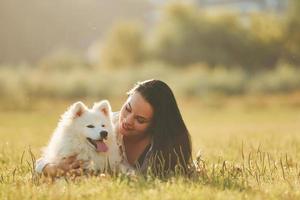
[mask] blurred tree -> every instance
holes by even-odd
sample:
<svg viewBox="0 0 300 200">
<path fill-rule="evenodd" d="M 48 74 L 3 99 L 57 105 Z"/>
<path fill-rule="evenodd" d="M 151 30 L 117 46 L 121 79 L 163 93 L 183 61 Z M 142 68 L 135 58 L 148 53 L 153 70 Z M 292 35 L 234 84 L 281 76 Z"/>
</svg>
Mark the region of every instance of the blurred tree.
<svg viewBox="0 0 300 200">
<path fill-rule="evenodd" d="M 300 63 L 300 0 L 291 0 L 288 15 L 286 28 L 285 37 L 285 44 L 286 50 L 284 55 L 284 59 L 290 63 L 292 64 L 299 65 Z"/>
<path fill-rule="evenodd" d="M 244 27 L 242 27 L 238 18 L 235 14 L 222 15 L 221 17 L 209 17 L 202 13 L 201 9 L 185 4 L 176 3 L 166 6 L 162 12 L 161 18 L 153 34 L 151 44 L 152 42 L 151 51 L 153 57 L 163 60 L 174 65 L 181 66 L 199 62 L 207 62 L 210 66 L 219 65 L 223 65 L 231 67 L 245 65 L 250 65 L 252 61 L 247 58 L 248 51 L 251 46 L 251 41 L 247 32 Z"/>
<path fill-rule="evenodd" d="M 244 56 L 245 59 L 248 60 L 248 64 L 252 66 L 252 70 L 264 69 L 269 68 L 267 69 L 275 68 L 277 64 L 280 60 L 282 56 L 284 49 L 284 25 L 283 20 L 281 20 L 279 16 L 274 15 L 270 14 L 256 13 L 251 16 L 250 19 L 249 33 L 251 40 L 251 46 L 247 50 L 247 56 Z"/>
<path fill-rule="evenodd" d="M 142 61 L 144 56 L 143 33 L 142 28 L 138 24 L 134 23 L 127 22 L 127 23 L 123 22 L 115 25 L 108 34 L 106 39 L 104 40 L 105 42 L 101 51 L 100 59 L 101 64 L 108 67 L 132 66 L 136 65 Z"/>
<path fill-rule="evenodd" d="M 149 44 L 150 53 L 154 58 L 158 59 L 163 60 L 172 64 L 182 65 L 183 64 L 192 63 L 196 61 L 195 58 L 198 57 L 200 49 L 198 49 L 197 38 L 199 35 L 199 20 L 198 14 L 196 9 L 190 6 L 182 4 L 173 4 L 165 7 L 160 16 L 160 20 L 154 29 L 153 36 L 150 37 Z"/>
<path fill-rule="evenodd" d="M 200 8 L 188 4 L 177 2 L 165 5 L 162 9 L 157 22 L 148 36 L 146 41 L 141 27 L 133 23 L 125 23 L 117 24 L 109 33 L 103 46 L 100 58 L 103 65 L 110 66 L 135 66 L 146 59 L 155 60 L 159 60 L 175 66 L 186 66 L 197 63 L 206 63 L 210 66 L 224 66 L 228 68 L 242 67 L 250 71 L 273 69 L 282 61 L 288 62 L 294 64 L 300 64 L 300 20 L 300 0 L 294 0 L 287 21 L 282 20 L 282 16 L 269 13 L 256 13 L 244 20 L 236 13 L 224 13 L 221 15 L 208 15 Z"/>
</svg>

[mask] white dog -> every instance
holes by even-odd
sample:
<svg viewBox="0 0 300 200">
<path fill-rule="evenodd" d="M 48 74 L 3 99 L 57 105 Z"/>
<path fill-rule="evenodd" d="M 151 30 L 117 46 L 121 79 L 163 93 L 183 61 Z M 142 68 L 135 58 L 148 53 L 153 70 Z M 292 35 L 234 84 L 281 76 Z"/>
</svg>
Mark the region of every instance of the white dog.
<svg viewBox="0 0 300 200">
<path fill-rule="evenodd" d="M 112 170 L 119 170 L 122 157 L 117 143 L 117 139 L 112 122 L 112 114 L 110 104 L 106 99 L 98 103 L 95 103 L 92 109 L 89 109 L 81 102 L 74 103 L 65 114 L 63 114 L 59 123 L 47 147 L 45 148 L 43 157 L 47 163 L 55 163 L 64 158 L 78 153 L 77 158 L 85 161 L 89 161 L 83 168 L 94 171 L 103 171 L 107 169 L 107 167 Z"/>
</svg>

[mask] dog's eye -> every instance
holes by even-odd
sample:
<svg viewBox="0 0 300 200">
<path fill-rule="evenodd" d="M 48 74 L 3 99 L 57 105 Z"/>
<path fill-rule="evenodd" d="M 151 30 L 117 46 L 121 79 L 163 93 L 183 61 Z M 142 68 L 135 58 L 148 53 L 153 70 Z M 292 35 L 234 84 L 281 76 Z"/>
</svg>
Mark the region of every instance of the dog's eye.
<svg viewBox="0 0 300 200">
<path fill-rule="evenodd" d="M 102 123 L 102 127 L 105 127 L 104 123 L 103 125 Z"/>
<path fill-rule="evenodd" d="M 89 125 L 86 127 L 91 128 L 95 128 L 95 126 L 93 125 Z"/>
</svg>

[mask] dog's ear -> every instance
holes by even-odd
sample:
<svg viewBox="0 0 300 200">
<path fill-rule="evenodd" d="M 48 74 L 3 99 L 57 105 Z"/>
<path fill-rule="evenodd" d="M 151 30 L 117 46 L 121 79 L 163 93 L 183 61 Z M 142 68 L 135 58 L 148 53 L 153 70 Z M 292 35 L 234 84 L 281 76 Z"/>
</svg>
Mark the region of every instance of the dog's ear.
<svg viewBox="0 0 300 200">
<path fill-rule="evenodd" d="M 82 116 L 82 115 L 87 109 L 87 107 L 83 104 L 85 103 L 83 103 L 79 101 L 80 102 L 77 102 L 72 105 L 71 104 L 70 110 L 71 114 L 74 119 L 78 117 Z"/>
<path fill-rule="evenodd" d="M 110 104 L 108 100 L 103 100 L 99 102 L 94 104 L 93 109 L 94 110 L 99 111 L 105 115 L 105 116 L 109 117 L 111 112 L 111 108 Z"/>
</svg>

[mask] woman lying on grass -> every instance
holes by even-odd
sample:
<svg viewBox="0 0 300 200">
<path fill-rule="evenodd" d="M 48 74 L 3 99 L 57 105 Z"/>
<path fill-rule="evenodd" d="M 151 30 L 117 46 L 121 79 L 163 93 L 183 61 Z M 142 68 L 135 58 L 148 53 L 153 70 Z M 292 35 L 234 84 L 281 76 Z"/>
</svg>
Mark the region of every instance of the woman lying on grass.
<svg viewBox="0 0 300 200">
<path fill-rule="evenodd" d="M 134 169 L 138 172 L 145 174 L 149 169 L 152 174 L 159 176 L 164 176 L 174 174 L 178 171 L 182 174 L 187 174 L 189 166 L 192 160 L 191 155 L 191 145 L 189 133 L 183 120 L 172 91 L 167 84 L 159 80 L 148 80 L 143 82 L 137 83 L 135 87 L 128 92 L 128 98 L 122 107 L 119 113 L 115 115 L 116 120 L 113 120 L 116 128 L 117 133 L 123 140 L 123 150 L 126 164 Z M 80 174 L 82 165 L 82 161 L 76 160 L 76 156 L 71 156 L 62 160 L 57 164 L 49 163 L 45 163 L 42 158 L 37 161 L 36 166 L 36 171 L 47 176 L 56 176 L 60 170 L 65 173 L 70 172 Z"/>
</svg>

